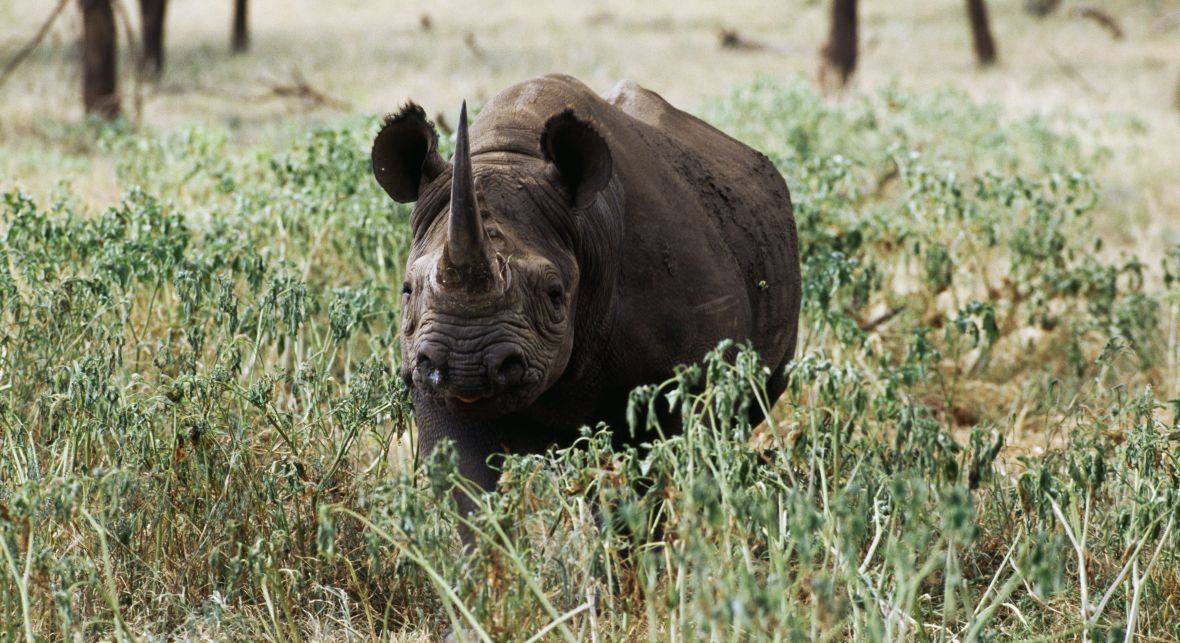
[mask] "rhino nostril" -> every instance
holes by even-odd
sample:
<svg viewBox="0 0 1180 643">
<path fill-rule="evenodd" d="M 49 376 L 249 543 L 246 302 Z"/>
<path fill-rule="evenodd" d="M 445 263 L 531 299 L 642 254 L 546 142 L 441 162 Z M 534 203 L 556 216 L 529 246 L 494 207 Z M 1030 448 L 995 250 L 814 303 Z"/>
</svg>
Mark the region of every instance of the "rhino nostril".
<svg viewBox="0 0 1180 643">
<path fill-rule="evenodd" d="M 445 349 L 440 346 L 432 344 L 426 344 L 416 353 L 414 369 L 420 378 L 434 387 L 438 387 L 442 383 L 448 363 L 448 354 Z"/>
<path fill-rule="evenodd" d="M 525 361 L 522 355 L 516 352 L 514 352 L 505 356 L 497 366 L 495 371 L 497 380 L 502 384 L 510 386 L 520 383 L 523 379 L 526 369 Z"/>
</svg>

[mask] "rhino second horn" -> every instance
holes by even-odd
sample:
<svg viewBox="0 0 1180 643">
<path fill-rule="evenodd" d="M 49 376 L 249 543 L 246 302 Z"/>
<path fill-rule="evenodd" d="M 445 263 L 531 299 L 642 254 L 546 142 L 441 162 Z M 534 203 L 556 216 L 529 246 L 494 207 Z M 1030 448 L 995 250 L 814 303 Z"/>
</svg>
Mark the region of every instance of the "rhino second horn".
<svg viewBox="0 0 1180 643">
<path fill-rule="evenodd" d="M 469 142 L 466 105 L 464 100 L 460 116 L 453 165 L 453 173 L 446 253 L 448 264 L 467 273 L 480 272 L 490 272 L 486 236 L 477 206 Z"/>
</svg>

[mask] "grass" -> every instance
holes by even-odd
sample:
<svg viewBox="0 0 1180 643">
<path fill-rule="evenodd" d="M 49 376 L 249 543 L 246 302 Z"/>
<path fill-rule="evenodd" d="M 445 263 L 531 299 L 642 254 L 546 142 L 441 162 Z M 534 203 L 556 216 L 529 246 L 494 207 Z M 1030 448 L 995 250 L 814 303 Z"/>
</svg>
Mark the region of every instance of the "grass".
<svg viewBox="0 0 1180 643">
<path fill-rule="evenodd" d="M 998 111 L 952 90 L 912 93 L 895 87 L 830 107 L 805 84 L 766 80 L 742 87 L 704 109 L 705 116 L 767 150 L 793 186 L 804 259 L 804 325 L 791 386 L 766 425 L 750 427 L 744 409 L 774 404 L 760 392 L 768 373 L 745 351 L 729 362 L 716 355 L 632 396 L 631 429 L 656 436 L 655 409 L 668 404 L 686 420 L 685 435 L 618 453 L 597 429 L 569 452 L 511 459 L 499 494 L 479 497 L 480 513 L 460 518 L 451 499 L 449 454 L 413 466 L 411 410 L 396 371 L 397 280 L 409 242 L 406 207 L 392 205 L 369 178 L 366 150 L 375 121 L 357 120 L 271 145 L 231 147 L 224 129 L 199 127 L 159 136 L 103 125 L 87 129 L 130 188 L 117 206 L 89 209 L 64 188 L 45 203 L 13 190 L 4 195 L 0 291 L 1 550 L 0 605 L 5 638 L 427 639 L 450 627 L 468 638 L 661 639 L 935 639 L 1175 637 L 1178 602 L 1177 367 L 1180 249 L 1151 266 L 1124 252 L 1112 261 L 1086 232 L 1107 215 L 1097 180 L 1104 156 L 1038 118 L 1004 124 Z M 462 520 L 479 534 L 474 551 L 458 552 L 454 528 Z"/>
<path fill-rule="evenodd" d="M 812 67 L 822 28 L 821 3 L 788 3 L 773 9 L 685 2 L 673 19 L 658 5 L 636 14 L 615 6 L 510 5 L 494 18 L 445 6 L 351 7 L 327 20 L 311 0 L 285 11 L 259 0 L 253 58 L 223 55 L 229 16 L 176 3 L 168 78 L 147 90 L 142 123 L 78 123 L 67 20 L 0 94 L 0 618 L 0 639 L 434 640 L 447 628 L 470 640 L 860 639 L 877 640 L 1178 640 L 1180 613 L 1180 247 L 1175 236 L 1177 120 L 1169 110 L 1172 40 L 1152 30 L 1163 3 L 1109 3 L 1128 24 L 1128 43 L 1096 47 L 1090 25 L 1062 14 L 1043 23 L 1022 16 L 1017 3 L 993 2 L 1003 66 L 982 74 L 971 69 L 961 8 L 917 1 L 864 9 L 866 55 L 856 89 L 834 101 L 819 97 L 807 82 L 775 80 Z M 416 463 L 411 405 L 396 374 L 398 285 L 409 241 L 407 208 L 392 204 L 369 177 L 367 152 L 377 119 L 352 113 L 331 115 L 284 102 L 230 100 L 298 67 L 313 84 L 374 114 L 411 95 L 438 111 L 556 64 L 604 88 L 621 75 L 645 82 L 770 155 L 792 188 L 804 261 L 804 317 L 791 388 L 777 403 L 760 392 L 768 373 L 744 350 L 729 362 L 714 354 L 665 383 L 634 392 L 628 428 L 654 438 L 659 406 L 684 417 L 685 435 L 618 453 L 597 426 L 566 453 L 510 459 L 499 493 L 478 498 L 479 513 L 460 518 L 450 495 L 450 453 Z M 724 23 L 799 54 L 715 52 L 714 28 Z M 44 8 L 3 4 L 6 42 L 26 33 Z M 454 528 L 463 520 L 479 535 L 474 550 L 460 553 Z M 772 410 L 769 422 L 749 427 L 744 410 L 754 404 Z M 1062 72 L 1050 48 L 1090 80 L 1091 90 Z M 461 44 L 471 30 L 486 57 Z M 430 33 L 417 27 L 422 11 L 434 17 Z"/>
</svg>

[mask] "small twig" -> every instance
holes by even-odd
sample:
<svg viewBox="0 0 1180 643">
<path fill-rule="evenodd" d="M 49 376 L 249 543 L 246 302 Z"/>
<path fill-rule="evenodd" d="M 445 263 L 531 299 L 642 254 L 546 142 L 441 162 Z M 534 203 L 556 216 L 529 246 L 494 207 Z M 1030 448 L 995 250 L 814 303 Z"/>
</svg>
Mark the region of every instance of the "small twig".
<svg viewBox="0 0 1180 643">
<path fill-rule="evenodd" d="M 1076 8 L 1072 13 L 1076 16 L 1093 20 L 1109 32 L 1114 40 L 1120 40 L 1124 38 L 1124 32 L 1118 21 L 1109 13 L 1099 8 L 1092 5 L 1087 5 Z"/>
<path fill-rule="evenodd" d="M 0 86 L 1 88 L 19 66 L 36 48 L 44 38 L 54 23 L 68 4 L 69 0 L 59 0 L 57 5 L 35 35 L 5 66 L 0 75 Z"/>
<path fill-rule="evenodd" d="M 1160 17 L 1150 32 L 1154 35 L 1162 34 L 1180 25 L 1180 11 L 1175 11 Z"/>
<path fill-rule="evenodd" d="M 747 38 L 735 29 L 727 28 L 722 28 L 718 30 L 719 47 L 723 49 L 728 49 L 738 51 L 768 51 L 781 54 L 786 54 L 790 53 L 787 48 L 773 46 L 763 42 Z"/>
<path fill-rule="evenodd" d="M 1072 64 L 1063 58 L 1055 51 L 1051 48 L 1047 48 L 1049 55 L 1063 72 L 1068 76 L 1073 79 L 1088 93 L 1092 95 L 1099 95 L 1098 90 L 1082 76 Z"/>
<path fill-rule="evenodd" d="M 453 134 L 453 129 L 448 122 L 446 116 L 443 112 L 438 112 L 434 120 L 436 128 L 438 129 L 441 134 L 448 137 Z"/>
<path fill-rule="evenodd" d="M 352 107 L 350 103 L 327 95 L 302 81 L 292 84 L 284 85 L 272 85 L 270 89 L 270 95 L 277 97 L 292 98 L 297 98 L 342 111 L 350 111 Z M 256 98 L 256 100 L 262 100 L 269 97 L 265 95 Z"/>
<path fill-rule="evenodd" d="M 866 195 L 874 198 L 881 197 L 885 192 L 889 185 L 899 178 L 900 174 L 896 161 L 894 161 L 886 172 L 876 179 L 874 187 L 870 190 L 866 190 Z"/>
<path fill-rule="evenodd" d="M 886 311 L 875 318 L 864 322 L 859 325 L 860 330 L 867 333 L 872 331 L 891 320 L 905 310 L 906 306 L 902 305 Z"/>
<path fill-rule="evenodd" d="M 883 533 L 882 526 L 880 520 L 880 506 L 874 498 L 873 509 L 874 536 L 862 563 L 857 570 L 859 574 L 865 574 L 878 546 Z"/>
<path fill-rule="evenodd" d="M 726 28 L 721 28 L 718 32 L 719 44 L 722 49 L 728 49 L 750 51 L 759 51 L 767 49 L 767 45 L 760 42 L 748 39 L 741 34 L 736 29 Z"/>
<path fill-rule="evenodd" d="M 1143 585 L 1149 578 L 1151 571 L 1154 566 L 1163 547 L 1167 542 L 1175 518 L 1170 518 L 1168 523 L 1142 575 L 1138 574 L 1138 557 L 1136 556 L 1133 563 L 1132 578 L 1132 596 L 1131 605 L 1128 609 L 1126 636 L 1127 640 L 1134 640 L 1134 634 L 1139 608 L 1139 602 Z"/>
<path fill-rule="evenodd" d="M 1060 4 L 1060 0 L 1025 0 L 1024 5 L 1025 11 L 1037 17 L 1044 17 L 1056 10 Z"/>
<path fill-rule="evenodd" d="M 1110 584 L 1107 590 L 1093 610 L 1093 618 L 1092 623 L 1096 623 L 1098 617 L 1103 611 L 1108 603 L 1114 595 L 1126 576 L 1132 570 L 1133 564 L 1129 562 L 1124 564 L 1118 575 Z M 1136 561 L 1151 532 L 1156 528 L 1163 516 L 1156 517 L 1148 526 L 1143 537 L 1139 539 L 1130 555 L 1130 561 Z M 1158 545 L 1156 551 L 1151 558 L 1152 565 L 1159 550 Z M 1174 518 L 1169 518 L 1168 530 L 1170 530 Z M 1161 545 L 1165 539 L 1161 539 Z"/>
<path fill-rule="evenodd" d="M 978 600 L 973 614 L 966 625 L 964 631 L 971 630 L 979 612 L 983 611 L 983 603 L 987 600 L 993 589 L 995 589 L 1005 565 L 1012 556 L 1020 540 L 1015 540 L 1012 544 L 999 565 L 988 586 Z M 999 595 L 993 603 L 1000 603 L 1007 598 Z"/>
<path fill-rule="evenodd" d="M 561 626 L 576 615 L 593 607 L 593 603 L 589 600 L 562 615 L 557 619 L 552 621 L 548 624 L 539 630 L 524 643 L 532 643 L 535 641 L 543 640 L 546 634 L 555 629 Z"/>
<path fill-rule="evenodd" d="M 487 53 L 478 43 L 473 32 L 467 32 L 464 36 L 464 44 L 475 56 L 481 60 L 487 59 Z"/>
<path fill-rule="evenodd" d="M 287 83 L 262 79 L 260 82 L 267 88 L 262 93 L 239 86 L 221 87 L 200 84 L 196 85 L 164 84 L 156 86 L 154 93 L 160 95 L 183 95 L 189 93 L 194 93 L 225 98 L 238 101 L 261 102 L 276 98 L 293 98 L 302 99 L 314 104 L 342 111 L 350 111 L 354 108 L 350 102 L 328 95 L 312 86 L 296 71 L 292 81 Z"/>
<path fill-rule="evenodd" d="M 1085 534 L 1084 530 L 1079 536 L 1075 536 L 1074 532 L 1058 504 L 1050 497 L 1050 504 L 1053 512 L 1058 519 L 1067 537 L 1074 549 L 1077 559 L 1079 583 L 1081 622 L 1088 622 L 1090 618 L 1090 609 L 1088 597 L 1088 588 L 1086 564 L 1085 539 Z M 1083 642 L 1089 642 L 1089 630 L 1083 630 Z M 1087 496 L 1086 510 L 1088 514 L 1089 502 L 1089 496 Z"/>
</svg>

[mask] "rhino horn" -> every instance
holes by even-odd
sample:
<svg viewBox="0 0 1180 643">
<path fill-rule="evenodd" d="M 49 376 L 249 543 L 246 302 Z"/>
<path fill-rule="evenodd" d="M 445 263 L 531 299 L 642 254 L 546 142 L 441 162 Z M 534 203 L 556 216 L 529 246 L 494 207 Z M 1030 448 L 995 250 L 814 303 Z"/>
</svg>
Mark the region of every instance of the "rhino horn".
<svg viewBox="0 0 1180 643">
<path fill-rule="evenodd" d="M 456 269 L 455 274 L 464 287 L 471 289 L 481 285 L 492 273 L 488 253 L 488 243 L 477 205 L 469 141 L 466 105 L 464 100 L 460 116 L 453 162 L 453 173 L 446 250 L 446 262 L 449 267 Z"/>
</svg>

